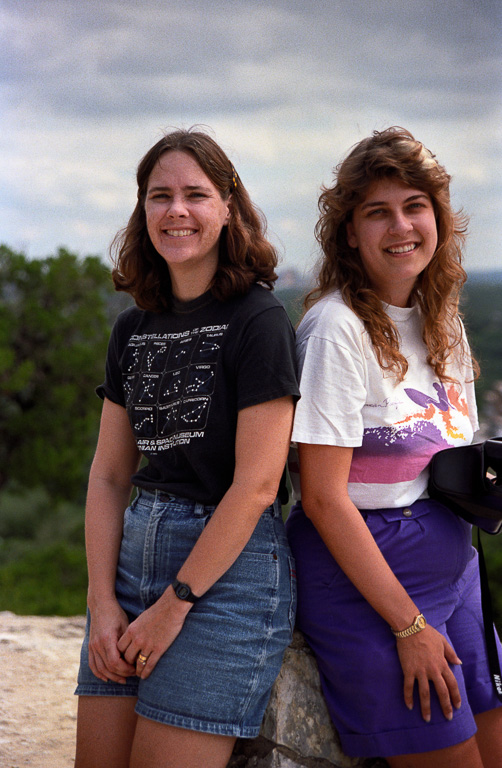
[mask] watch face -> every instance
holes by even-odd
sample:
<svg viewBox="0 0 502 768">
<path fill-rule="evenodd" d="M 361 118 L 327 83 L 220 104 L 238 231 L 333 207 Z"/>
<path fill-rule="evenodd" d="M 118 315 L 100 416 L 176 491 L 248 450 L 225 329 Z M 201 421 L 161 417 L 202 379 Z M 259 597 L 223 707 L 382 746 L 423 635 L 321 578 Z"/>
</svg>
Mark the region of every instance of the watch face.
<svg viewBox="0 0 502 768">
<path fill-rule="evenodd" d="M 176 590 L 176 594 L 179 598 L 183 600 L 187 598 L 190 592 L 190 590 L 187 585 L 181 584 L 179 584 Z"/>
<path fill-rule="evenodd" d="M 426 624 L 426 621 L 424 617 L 423 616 L 419 616 L 417 619 L 417 624 L 420 629 L 421 629 L 425 628 Z"/>
</svg>

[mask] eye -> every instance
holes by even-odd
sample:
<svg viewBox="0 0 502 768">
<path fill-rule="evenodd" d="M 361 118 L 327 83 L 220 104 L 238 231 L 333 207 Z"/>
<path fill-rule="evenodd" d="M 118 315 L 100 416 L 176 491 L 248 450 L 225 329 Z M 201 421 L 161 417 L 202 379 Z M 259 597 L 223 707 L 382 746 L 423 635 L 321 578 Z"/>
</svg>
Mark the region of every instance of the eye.
<svg viewBox="0 0 502 768">
<path fill-rule="evenodd" d="M 162 201 L 170 198 L 168 194 L 163 192 L 158 192 L 160 193 L 155 193 L 149 196 L 149 200 Z"/>
</svg>

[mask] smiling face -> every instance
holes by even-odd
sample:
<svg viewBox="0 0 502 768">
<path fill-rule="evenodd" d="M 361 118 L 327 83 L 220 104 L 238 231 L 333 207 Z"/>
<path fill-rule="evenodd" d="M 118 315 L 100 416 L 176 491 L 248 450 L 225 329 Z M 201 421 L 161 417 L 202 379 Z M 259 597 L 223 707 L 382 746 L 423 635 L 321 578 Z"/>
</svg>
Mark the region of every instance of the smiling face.
<svg viewBox="0 0 502 768">
<path fill-rule="evenodd" d="M 193 298 L 206 290 L 216 270 L 218 262 L 219 240 L 223 226 L 228 223 L 230 216 L 230 200 L 223 200 L 219 191 L 203 171 L 192 155 L 182 151 L 172 150 L 163 154 L 156 163 L 148 180 L 145 204 L 146 223 L 149 236 L 156 250 L 166 262 L 170 272 L 174 294 L 182 298 L 187 298 L 184 287 L 189 281 Z"/>
<path fill-rule="evenodd" d="M 418 276 L 430 262 L 436 250 L 438 237 L 434 208 L 429 195 L 394 178 L 385 178 L 370 185 L 365 198 L 353 211 L 352 221 L 347 222 L 347 242 L 351 248 L 357 248 L 364 268 L 374 289 L 381 300 L 396 306 L 406 306 Z"/>
</svg>

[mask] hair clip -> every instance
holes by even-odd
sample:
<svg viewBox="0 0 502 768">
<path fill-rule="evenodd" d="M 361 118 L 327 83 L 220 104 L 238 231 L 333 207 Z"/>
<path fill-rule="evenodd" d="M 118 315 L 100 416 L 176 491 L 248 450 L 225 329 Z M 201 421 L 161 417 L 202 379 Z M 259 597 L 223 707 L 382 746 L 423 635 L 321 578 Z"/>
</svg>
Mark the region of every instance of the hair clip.
<svg viewBox="0 0 502 768">
<path fill-rule="evenodd" d="M 238 179 L 237 173 L 233 165 L 234 164 L 231 164 L 232 172 L 232 180 L 233 186 L 236 190 L 237 186 L 237 177 Z"/>
</svg>

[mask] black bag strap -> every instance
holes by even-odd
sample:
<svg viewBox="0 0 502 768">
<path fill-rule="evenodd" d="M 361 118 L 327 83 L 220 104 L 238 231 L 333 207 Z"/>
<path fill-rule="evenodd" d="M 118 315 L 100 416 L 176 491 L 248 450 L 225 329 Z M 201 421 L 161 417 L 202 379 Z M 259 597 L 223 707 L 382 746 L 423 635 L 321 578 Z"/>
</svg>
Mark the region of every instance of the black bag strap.
<svg viewBox="0 0 502 768">
<path fill-rule="evenodd" d="M 500 664 L 496 642 L 493 617 L 491 594 L 488 579 L 483 549 L 481 541 L 481 532 L 478 526 L 478 532 L 477 543 L 480 575 L 481 591 L 481 598 L 484 626 L 485 637 L 490 673 L 498 698 L 502 702 L 502 678 Z"/>
</svg>

